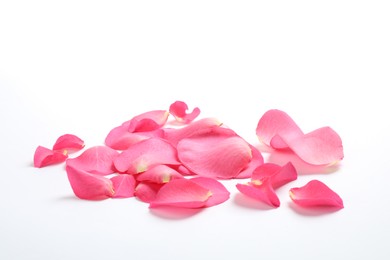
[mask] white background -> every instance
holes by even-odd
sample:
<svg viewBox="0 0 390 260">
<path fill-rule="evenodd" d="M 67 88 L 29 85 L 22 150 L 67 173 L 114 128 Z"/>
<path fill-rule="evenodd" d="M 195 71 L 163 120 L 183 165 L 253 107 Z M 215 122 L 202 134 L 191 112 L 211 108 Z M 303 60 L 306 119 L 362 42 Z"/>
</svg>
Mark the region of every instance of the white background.
<svg viewBox="0 0 390 260">
<path fill-rule="evenodd" d="M 60 1 L 0 1 L 0 136 L 1 140 L 0 237 L 0 259 L 339 259 L 389 259 L 390 221 L 389 111 L 390 57 L 390 7 L 388 1 L 365 1 Z M 346 156 L 337 170 L 330 173 L 313 172 L 301 174 L 297 180 L 276 191 L 282 203 L 280 208 L 272 209 L 239 195 L 234 186 L 237 181 L 224 181 L 232 196 L 225 204 L 199 211 L 184 211 L 174 214 L 148 209 L 147 205 L 133 198 L 94 202 L 78 200 L 73 194 L 62 165 L 38 169 L 32 167 L 33 152 L 38 145 L 50 147 L 58 136 L 67 133 L 76 134 L 85 140 L 87 147 L 101 144 L 110 129 L 137 114 L 154 109 L 167 109 L 174 100 L 185 100 L 191 107 L 200 106 L 201 117 L 212 116 L 217 117 L 253 144 L 258 144 L 255 134 L 256 125 L 262 114 L 273 107 L 284 110 L 307 132 L 327 125 L 338 131 L 343 141 Z M 339 211 L 311 211 L 298 208 L 291 203 L 287 193 L 291 187 L 300 186 L 313 179 L 319 179 L 336 191 L 344 200 L 345 208 Z"/>
</svg>

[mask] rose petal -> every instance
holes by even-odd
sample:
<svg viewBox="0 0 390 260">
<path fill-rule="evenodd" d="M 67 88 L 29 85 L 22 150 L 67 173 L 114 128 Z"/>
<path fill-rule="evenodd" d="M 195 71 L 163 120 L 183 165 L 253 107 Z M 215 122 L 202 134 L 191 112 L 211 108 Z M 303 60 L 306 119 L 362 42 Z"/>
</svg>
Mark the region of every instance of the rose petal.
<svg viewBox="0 0 390 260">
<path fill-rule="evenodd" d="M 138 184 L 135 190 L 135 196 L 142 201 L 148 203 L 152 202 L 155 199 L 158 192 L 164 184 L 160 184 L 147 182 L 142 182 Z"/>
<path fill-rule="evenodd" d="M 96 146 L 90 148 L 86 150 L 79 156 L 75 158 L 67 160 L 66 164 L 75 168 L 86 171 L 92 173 L 102 175 L 107 175 L 116 172 L 113 162 L 114 160 L 119 154 L 116 150 L 110 148 L 105 146 Z"/>
<path fill-rule="evenodd" d="M 50 165 L 57 164 L 63 162 L 68 158 L 67 151 L 68 150 L 60 151 L 54 151 L 50 149 L 40 146 L 38 146 L 35 151 L 34 156 L 34 167 L 40 168 L 43 167 Z"/>
<path fill-rule="evenodd" d="M 212 194 L 211 191 L 201 186 L 190 180 L 182 178 L 184 179 L 175 179 L 165 184 L 158 192 L 155 199 L 150 203 L 150 207 L 164 206 L 168 206 L 186 208 L 198 208 L 205 207 L 207 201 Z"/>
<path fill-rule="evenodd" d="M 147 181 L 157 183 L 166 183 L 172 180 L 173 179 L 183 178 L 183 175 L 178 172 L 172 168 L 166 165 L 157 165 L 153 167 L 140 174 L 137 175 L 137 180 L 142 182 L 143 181 Z"/>
<path fill-rule="evenodd" d="M 157 138 L 149 138 L 151 139 L 144 140 L 131 146 L 126 150 L 121 153 L 114 161 L 115 166 L 118 171 L 122 172 L 126 172 L 131 174 L 135 174 L 143 172 L 149 169 L 154 166 L 162 164 L 171 165 L 179 165 L 180 163 L 177 158 L 177 152 L 175 148 L 167 142 L 161 139 Z"/>
<path fill-rule="evenodd" d="M 297 172 L 295 168 L 289 161 L 287 164 L 282 167 L 278 165 L 271 163 L 266 163 L 257 168 L 253 173 L 252 177 L 252 181 L 255 185 L 258 182 L 262 182 L 266 179 L 270 179 L 269 180 L 273 188 L 275 189 L 284 185 L 292 181 L 297 179 Z"/>
<path fill-rule="evenodd" d="M 249 144 L 252 154 L 252 158 L 247 167 L 240 172 L 238 176 L 237 176 L 234 178 L 241 179 L 250 178 L 252 175 L 255 169 L 264 163 L 264 160 L 260 152 L 253 146 Z"/>
<path fill-rule="evenodd" d="M 229 199 L 230 195 L 230 193 L 220 182 L 216 180 L 211 178 L 201 177 L 196 177 L 191 179 L 191 181 L 211 191 L 212 194 L 210 198 L 206 201 L 205 206 L 205 207 L 209 207 L 217 205 L 222 203 Z"/>
<path fill-rule="evenodd" d="M 247 196 L 263 202 L 274 207 L 278 207 L 280 206 L 280 202 L 269 180 L 265 180 L 265 181 L 256 185 L 251 182 L 250 182 L 246 184 L 237 184 L 236 186 L 239 191 Z"/>
<path fill-rule="evenodd" d="M 247 167 L 252 157 L 251 149 L 245 140 L 236 135 L 228 134 L 229 129 L 224 129 L 220 127 L 215 127 L 212 132 L 204 134 L 200 134 L 186 138 L 180 141 L 177 146 L 178 154 L 180 161 L 191 171 L 201 176 L 206 177 L 226 179 L 233 178 L 239 175 L 240 172 Z"/>
<path fill-rule="evenodd" d="M 53 150 L 57 150 L 60 151 L 65 150 L 78 151 L 82 149 L 85 145 L 83 140 L 76 136 L 71 134 L 67 134 L 63 135 L 58 138 L 53 146 Z"/>
<path fill-rule="evenodd" d="M 168 118 L 169 114 L 169 112 L 165 110 L 154 110 L 152 111 L 146 112 L 134 117 L 130 120 L 123 123 L 122 125 L 127 127 L 129 132 L 140 132 L 151 131 L 156 130 L 162 127 L 166 122 Z"/>
<path fill-rule="evenodd" d="M 115 192 L 113 198 L 126 198 L 133 197 L 134 195 L 135 187 L 136 183 L 135 179 L 132 175 L 126 174 L 120 174 L 118 175 L 111 178 L 111 179 Z"/>
<path fill-rule="evenodd" d="M 66 168 L 67 175 L 74 194 L 81 199 L 92 200 L 101 200 L 109 198 L 114 195 L 114 191 L 112 181 L 102 176 L 97 175 L 89 173 L 83 170 L 74 168 L 71 166 L 67 165 Z"/>
<path fill-rule="evenodd" d="M 192 112 L 187 114 L 186 112 L 188 109 L 188 107 L 186 103 L 181 101 L 177 101 L 170 105 L 169 112 L 174 116 L 177 121 L 183 123 L 187 124 L 193 121 L 200 113 L 200 109 L 197 107 L 194 108 Z"/>
<path fill-rule="evenodd" d="M 323 206 L 330 206 L 342 208 L 344 207 L 343 202 L 340 196 L 326 185 L 320 181 L 316 180 L 312 180 L 302 187 L 290 189 L 290 197 L 293 201 L 295 203 L 299 205 L 304 207 Z"/>
</svg>

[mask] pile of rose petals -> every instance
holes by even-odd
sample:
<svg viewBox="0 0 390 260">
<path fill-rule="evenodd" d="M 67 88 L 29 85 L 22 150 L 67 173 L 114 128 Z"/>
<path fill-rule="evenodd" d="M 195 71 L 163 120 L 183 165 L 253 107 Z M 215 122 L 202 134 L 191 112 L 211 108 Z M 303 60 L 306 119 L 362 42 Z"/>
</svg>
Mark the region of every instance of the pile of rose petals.
<svg viewBox="0 0 390 260">
<path fill-rule="evenodd" d="M 202 208 L 217 205 L 229 199 L 230 193 L 219 180 L 234 179 L 250 179 L 250 182 L 235 185 L 240 193 L 274 207 L 280 207 L 280 202 L 275 190 L 284 185 L 297 179 L 299 173 L 291 162 L 284 165 L 264 162 L 262 154 L 254 145 L 250 144 L 231 129 L 226 127 L 215 118 L 205 118 L 194 121 L 200 113 L 200 108 L 195 108 L 189 113 L 187 104 L 181 101 L 177 101 L 170 105 L 169 110 L 154 110 L 140 114 L 112 129 L 105 138 L 105 146 L 95 146 L 87 149 L 75 158 L 68 158 L 69 154 L 84 148 L 84 141 L 74 135 L 68 134 L 59 137 L 51 149 L 38 146 L 34 155 L 34 166 L 39 168 L 54 164 L 66 162 L 66 170 L 70 185 L 75 195 L 81 199 L 92 200 L 101 200 L 109 198 L 124 198 L 135 197 L 153 207 L 164 206 L 186 208 Z M 259 120 L 256 133 L 260 141 L 274 150 L 281 150 L 293 152 L 307 164 L 326 167 L 334 164 L 343 159 L 343 148 L 341 139 L 336 132 L 329 127 L 320 128 L 305 134 L 285 112 L 278 110 L 269 110 Z M 290 198 L 297 204 L 304 207 L 323 206 L 343 208 L 343 201 L 336 193 L 323 183 L 317 180 L 312 180 L 301 188 L 290 188 Z M 169 122 L 170 115 L 174 118 Z"/>
</svg>

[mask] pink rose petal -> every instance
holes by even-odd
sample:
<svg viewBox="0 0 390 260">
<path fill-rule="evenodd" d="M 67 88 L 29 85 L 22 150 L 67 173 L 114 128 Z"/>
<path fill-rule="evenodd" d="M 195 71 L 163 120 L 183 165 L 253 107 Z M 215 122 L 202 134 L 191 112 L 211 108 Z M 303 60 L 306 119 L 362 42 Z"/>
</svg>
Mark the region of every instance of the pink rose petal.
<svg viewBox="0 0 390 260">
<path fill-rule="evenodd" d="M 65 150 L 70 151 L 68 150 L 74 151 L 78 151 L 82 149 L 85 145 L 83 140 L 76 136 L 71 134 L 66 134 L 64 135 L 63 135 L 58 138 L 53 146 L 53 150 L 57 150 L 60 151 Z"/>
<path fill-rule="evenodd" d="M 66 164 L 75 168 L 86 171 L 92 173 L 102 175 L 107 175 L 116 172 L 113 162 L 114 160 L 119 154 L 117 151 L 105 146 L 96 146 L 90 148 L 86 150 L 79 156 L 75 158 L 67 160 Z"/>
<path fill-rule="evenodd" d="M 118 175 L 111 178 L 111 179 L 115 192 L 113 198 L 129 198 L 134 196 L 134 194 L 136 183 L 135 179 L 132 175 L 126 174 L 120 174 Z"/>
<path fill-rule="evenodd" d="M 92 200 L 101 200 L 109 198 L 113 196 L 115 192 L 114 191 L 112 181 L 102 176 L 96 175 L 83 170 L 74 168 L 71 166 L 67 165 L 66 170 L 69 181 L 75 195 L 81 199 Z"/>
<path fill-rule="evenodd" d="M 142 141 L 131 146 L 126 150 L 121 153 L 114 161 L 115 166 L 118 171 L 122 172 L 126 172 L 131 174 L 135 174 L 143 172 L 149 169 L 154 166 L 162 164 L 171 165 L 179 165 L 180 163 L 177 158 L 177 152 L 175 148 L 167 142 L 161 139 L 157 138 L 151 138 L 146 140 Z"/>
<path fill-rule="evenodd" d="M 250 147 L 252 152 L 252 158 L 247 167 L 240 172 L 239 175 L 234 178 L 241 179 L 250 178 L 252 175 L 255 169 L 262 165 L 264 162 L 264 160 L 260 152 L 253 146 L 249 144 Z"/>
<path fill-rule="evenodd" d="M 200 113 L 200 109 L 197 107 L 195 107 L 191 113 L 187 113 L 188 107 L 186 103 L 181 101 L 177 101 L 170 105 L 169 112 L 174 116 L 177 121 L 183 123 L 187 124 L 193 121 Z"/>
<path fill-rule="evenodd" d="M 209 207 L 217 205 L 222 203 L 229 199 L 230 195 L 230 193 L 220 182 L 216 180 L 211 178 L 201 177 L 196 177 L 191 179 L 191 181 L 211 191 L 212 194 L 205 204 L 205 207 Z"/>
<path fill-rule="evenodd" d="M 297 172 L 294 166 L 290 162 L 285 165 L 281 167 L 281 166 L 271 163 L 266 163 L 257 168 L 253 173 L 252 178 L 252 182 L 255 183 L 259 181 L 262 182 L 266 179 L 270 179 L 269 180 L 273 188 L 275 189 L 284 185 L 292 181 L 297 179 Z"/>
<path fill-rule="evenodd" d="M 160 184 L 148 182 L 140 182 L 136 187 L 135 192 L 135 196 L 140 200 L 144 202 L 149 203 L 155 200 L 156 196 L 158 192 L 164 184 Z"/>
<path fill-rule="evenodd" d="M 299 205 L 304 207 L 327 206 L 331 206 L 340 208 L 344 208 L 343 202 L 340 196 L 326 185 L 320 181 L 316 180 L 312 180 L 302 187 L 290 189 L 290 197 L 293 201 L 295 203 Z"/>
<path fill-rule="evenodd" d="M 165 184 L 158 192 L 155 199 L 150 203 L 150 207 L 165 206 L 177 207 L 186 208 L 198 208 L 205 207 L 207 201 L 212 195 L 211 191 L 201 186 L 190 180 L 182 178 L 184 179 L 175 179 Z"/>
<path fill-rule="evenodd" d="M 172 180 L 173 179 L 183 178 L 183 175 L 178 172 L 172 168 L 166 165 L 157 165 L 153 167 L 152 167 L 144 172 L 137 175 L 137 180 L 142 182 L 143 181 L 147 181 L 157 183 L 166 183 Z"/>
<path fill-rule="evenodd" d="M 68 158 L 67 151 L 68 150 L 60 151 L 54 151 L 50 149 L 40 146 L 38 146 L 35 151 L 34 156 L 34 167 L 40 168 L 43 167 L 50 165 L 57 164 L 63 162 Z"/>
<path fill-rule="evenodd" d="M 169 112 L 165 110 L 154 110 L 152 111 L 146 112 L 134 117 L 130 120 L 123 123 L 122 125 L 128 127 L 128 131 L 131 132 L 140 132 L 151 131 L 156 130 L 164 126 L 167 121 L 169 114 Z"/>
<path fill-rule="evenodd" d="M 247 167 L 252 158 L 252 153 L 250 147 L 245 140 L 236 135 L 230 134 L 231 130 L 219 127 L 215 127 L 212 132 L 208 132 L 204 134 L 195 135 L 184 139 L 179 142 L 177 148 L 180 161 L 191 171 L 201 176 L 206 177 L 226 179 L 233 178 L 239 175 L 240 172 Z"/>
<path fill-rule="evenodd" d="M 280 206 L 280 202 L 269 180 L 265 180 L 265 181 L 256 185 L 251 182 L 250 182 L 246 184 L 237 184 L 236 186 L 239 191 L 247 196 L 263 202 L 274 207 L 278 207 Z"/>
</svg>

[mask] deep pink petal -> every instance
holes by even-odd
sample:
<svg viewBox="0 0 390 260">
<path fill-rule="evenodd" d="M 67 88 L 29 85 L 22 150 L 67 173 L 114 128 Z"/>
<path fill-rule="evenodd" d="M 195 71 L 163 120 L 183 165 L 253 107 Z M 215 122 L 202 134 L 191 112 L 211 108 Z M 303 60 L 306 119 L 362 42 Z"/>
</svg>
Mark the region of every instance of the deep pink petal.
<svg viewBox="0 0 390 260">
<path fill-rule="evenodd" d="M 175 148 L 167 142 L 161 139 L 157 138 L 149 138 L 151 139 L 144 140 L 131 146 L 126 150 L 121 153 L 114 161 L 115 166 L 118 171 L 122 172 L 126 172 L 131 174 L 135 174 L 143 172 L 149 169 L 154 166 L 162 164 L 171 165 L 179 165 L 180 163 L 177 158 L 177 152 Z"/>
<path fill-rule="evenodd" d="M 252 158 L 252 153 L 250 147 L 245 140 L 236 135 L 225 134 L 230 129 L 224 129 L 220 127 L 215 127 L 214 131 L 206 134 L 200 134 L 186 138 L 180 141 L 177 146 L 179 159 L 189 170 L 201 176 L 206 177 L 226 179 L 233 178 L 239 175 L 240 172 L 247 167 Z"/>
<path fill-rule="evenodd" d="M 280 202 L 271 184 L 268 180 L 265 180 L 264 182 L 258 185 L 254 185 L 252 182 L 245 184 L 237 184 L 236 186 L 239 191 L 247 196 L 263 202 L 274 207 L 278 207 L 280 206 Z"/>
<path fill-rule="evenodd" d="M 66 168 L 68 178 L 71 186 L 75 195 L 81 199 L 92 200 L 100 200 L 109 198 L 113 196 L 115 192 L 114 191 L 112 181 L 102 176 L 97 175 L 89 173 L 83 170 L 74 168 L 71 166 L 67 165 Z"/>
<path fill-rule="evenodd" d="M 132 175 L 126 174 L 120 174 L 111 178 L 115 193 L 113 197 L 114 198 L 126 198 L 133 197 L 134 195 L 135 187 L 136 183 L 135 179 Z"/>
<path fill-rule="evenodd" d="M 252 152 L 252 158 L 247 167 L 240 172 L 238 176 L 236 176 L 237 179 L 241 179 L 250 178 L 252 175 L 255 169 L 257 168 L 264 163 L 264 160 L 261 154 L 258 150 L 258 149 L 253 146 L 249 144 L 250 147 Z"/>
<path fill-rule="evenodd" d="M 212 194 L 210 198 L 206 201 L 205 206 L 205 207 L 209 207 L 217 205 L 222 203 L 229 199 L 230 195 L 230 193 L 220 182 L 215 179 L 203 177 L 196 177 L 191 179 L 191 181 L 211 191 Z"/>
<path fill-rule="evenodd" d="M 139 199 L 144 202 L 149 203 L 155 200 L 156 196 L 158 192 L 164 184 L 160 184 L 148 182 L 142 182 L 138 184 L 135 190 L 135 196 Z"/>
<path fill-rule="evenodd" d="M 34 156 L 34 167 L 40 168 L 43 167 L 50 165 L 57 164 L 63 162 L 68 158 L 67 151 L 68 150 L 60 151 L 54 151 L 50 149 L 40 146 L 38 146 L 35 151 Z"/>
<path fill-rule="evenodd" d="M 211 191 L 201 186 L 190 180 L 182 178 L 184 179 L 176 179 L 169 182 L 164 185 L 158 192 L 156 196 L 155 200 L 150 203 L 150 207 L 165 206 L 179 207 L 186 208 L 198 208 L 205 207 L 207 201 L 212 195 Z"/>
<path fill-rule="evenodd" d="M 53 146 L 53 150 L 62 151 L 62 150 L 73 151 L 78 151 L 82 149 L 85 145 L 83 140 L 76 136 L 71 134 L 67 134 L 63 135 L 58 138 Z"/>
<path fill-rule="evenodd" d="M 303 132 L 287 113 L 276 109 L 267 111 L 259 120 L 256 130 L 256 134 L 261 142 L 276 149 L 280 149 L 289 148 L 285 141 L 294 139 L 303 135 Z"/>
<path fill-rule="evenodd" d="M 90 148 L 86 150 L 79 156 L 75 158 L 67 160 L 67 165 L 72 166 L 72 167 L 92 173 L 102 175 L 107 175 L 116 172 L 113 162 L 114 160 L 119 154 L 116 150 L 105 146 L 96 146 Z"/>
<path fill-rule="evenodd" d="M 338 134 L 334 130 L 329 127 L 323 127 L 309 133 L 301 137 L 288 142 L 291 149 L 304 161 L 310 164 L 317 165 L 323 165 L 334 164 L 343 159 L 344 158 L 342 141 Z"/>
<path fill-rule="evenodd" d="M 134 117 L 130 120 L 123 123 L 122 125 L 127 127 L 129 132 L 140 132 L 151 131 L 156 130 L 164 126 L 167 121 L 169 114 L 169 112 L 165 110 L 154 110 L 152 111 L 146 112 L 141 114 Z"/>
<path fill-rule="evenodd" d="M 302 187 L 290 189 L 290 198 L 297 204 L 305 207 L 320 206 L 332 206 L 342 208 L 344 207 L 343 202 L 340 196 L 326 185 L 320 181 L 316 180 L 312 180 Z"/>
<path fill-rule="evenodd" d="M 173 179 L 183 178 L 183 175 L 178 172 L 172 168 L 166 165 L 157 165 L 153 167 L 140 174 L 137 175 L 137 180 L 142 182 L 143 181 L 147 181 L 157 183 L 166 183 L 172 180 Z"/>
<path fill-rule="evenodd" d="M 188 109 L 188 107 L 186 103 L 181 101 L 177 101 L 170 105 L 169 112 L 174 116 L 177 121 L 183 123 L 187 124 L 193 121 L 200 113 L 200 109 L 197 107 L 194 108 L 192 112 L 188 113 L 186 112 Z"/>
<path fill-rule="evenodd" d="M 275 189 L 297 179 L 297 172 L 295 168 L 289 161 L 288 163 L 281 167 L 281 166 L 271 163 L 266 163 L 257 168 L 253 173 L 252 178 L 253 183 L 259 182 L 263 182 L 263 181 L 268 178 L 273 188 Z"/>
</svg>

